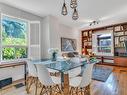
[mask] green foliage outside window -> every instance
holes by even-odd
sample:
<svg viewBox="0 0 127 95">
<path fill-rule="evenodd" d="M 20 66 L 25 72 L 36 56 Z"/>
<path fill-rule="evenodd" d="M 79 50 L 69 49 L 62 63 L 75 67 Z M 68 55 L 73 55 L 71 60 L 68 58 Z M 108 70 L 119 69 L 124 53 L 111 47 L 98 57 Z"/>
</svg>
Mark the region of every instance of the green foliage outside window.
<svg viewBox="0 0 127 95">
<path fill-rule="evenodd" d="M 27 24 L 26 22 L 21 20 L 15 19 L 5 16 L 2 19 L 2 48 L 3 46 L 2 51 L 2 58 L 3 60 L 7 60 L 21 58 L 26 58 L 27 56 Z"/>
<path fill-rule="evenodd" d="M 27 48 L 12 48 L 8 47 L 10 48 L 3 48 L 2 52 L 2 56 L 3 60 L 7 60 L 16 59 L 23 58 L 27 58 Z"/>
</svg>

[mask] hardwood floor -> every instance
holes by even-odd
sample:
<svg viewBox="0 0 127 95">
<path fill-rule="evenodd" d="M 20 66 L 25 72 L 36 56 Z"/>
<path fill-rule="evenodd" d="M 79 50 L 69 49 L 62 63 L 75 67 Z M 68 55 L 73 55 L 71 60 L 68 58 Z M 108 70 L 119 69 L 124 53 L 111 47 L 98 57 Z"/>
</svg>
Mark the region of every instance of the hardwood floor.
<svg viewBox="0 0 127 95">
<path fill-rule="evenodd" d="M 91 94 L 94 95 L 127 95 L 127 68 L 119 67 L 112 67 L 114 68 L 112 74 L 111 74 L 106 82 L 102 82 L 93 80 L 91 84 Z M 26 94 L 25 87 L 22 87 L 18 89 L 15 89 L 13 86 L 5 89 L 6 90 L 0 90 L 0 95 L 34 95 L 34 87 L 35 88 L 33 84 L 32 88 L 33 90 L 31 90 L 31 94 Z"/>
<path fill-rule="evenodd" d="M 92 91 L 93 95 L 127 95 L 127 68 L 117 67 L 115 67 L 112 74 L 111 74 L 106 82 L 93 81 L 92 83 L 92 87 L 91 85 L 92 88 Z"/>
</svg>

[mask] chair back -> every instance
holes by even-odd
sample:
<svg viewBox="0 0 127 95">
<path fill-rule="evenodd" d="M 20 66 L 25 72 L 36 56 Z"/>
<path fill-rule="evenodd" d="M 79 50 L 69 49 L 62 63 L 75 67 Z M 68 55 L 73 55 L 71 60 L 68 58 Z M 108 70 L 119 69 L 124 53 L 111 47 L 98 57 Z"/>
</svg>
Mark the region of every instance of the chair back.
<svg viewBox="0 0 127 95">
<path fill-rule="evenodd" d="M 28 71 L 29 76 L 37 77 L 37 70 L 34 64 L 33 64 L 29 61 L 27 61 Z"/>
<path fill-rule="evenodd" d="M 81 72 L 81 66 L 76 68 L 75 68 L 68 71 L 69 77 L 72 78 L 78 76 Z M 78 57 L 74 57 L 70 59 L 70 62 L 76 63 L 80 63 L 80 58 Z"/>
<path fill-rule="evenodd" d="M 54 83 L 52 80 L 52 79 L 49 73 L 47 68 L 45 68 L 47 67 L 41 64 L 36 64 L 36 65 L 37 70 L 38 78 L 43 85 L 48 86 L 55 84 Z"/>
<path fill-rule="evenodd" d="M 87 64 L 85 68 L 84 69 L 81 82 L 80 85 L 80 87 L 85 87 L 89 85 L 91 83 L 92 79 L 92 75 L 93 65 L 95 64 Z"/>
<path fill-rule="evenodd" d="M 69 77 L 72 78 L 78 76 L 81 72 L 81 66 L 76 68 L 75 68 L 68 71 Z"/>
<path fill-rule="evenodd" d="M 70 59 L 70 62 L 76 63 L 80 63 L 80 58 L 78 57 L 74 57 Z"/>
</svg>

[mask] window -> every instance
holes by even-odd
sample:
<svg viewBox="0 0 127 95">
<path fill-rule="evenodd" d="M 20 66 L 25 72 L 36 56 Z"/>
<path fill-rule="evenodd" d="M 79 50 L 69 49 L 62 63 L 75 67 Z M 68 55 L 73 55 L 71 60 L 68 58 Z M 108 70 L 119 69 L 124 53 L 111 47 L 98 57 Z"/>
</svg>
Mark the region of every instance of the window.
<svg viewBox="0 0 127 95">
<path fill-rule="evenodd" d="M 28 54 L 27 56 L 28 46 L 27 38 L 28 34 L 27 36 L 28 32 L 28 24 L 27 22 L 23 20 L 19 20 L 19 19 L 6 16 L 3 15 L 2 18 L 2 22 L 1 26 L 2 24 L 1 35 L 2 39 L 1 40 L 2 45 L 1 48 L 2 48 L 1 57 L 2 60 L 12 60 L 22 58 L 27 58 Z"/>
<path fill-rule="evenodd" d="M 98 48 L 98 52 L 107 53 L 111 53 L 111 34 L 100 34 L 102 35 L 97 35 L 97 40 Z"/>
</svg>

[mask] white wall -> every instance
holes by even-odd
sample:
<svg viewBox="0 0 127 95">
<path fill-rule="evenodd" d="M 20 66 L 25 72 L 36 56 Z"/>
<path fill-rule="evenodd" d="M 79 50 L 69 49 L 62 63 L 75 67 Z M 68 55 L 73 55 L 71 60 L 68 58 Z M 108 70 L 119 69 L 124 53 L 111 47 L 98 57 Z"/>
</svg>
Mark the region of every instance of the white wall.
<svg viewBox="0 0 127 95">
<path fill-rule="evenodd" d="M 16 81 L 16 80 L 24 78 L 24 66 L 15 66 L 15 67 L 1 68 L 0 71 L 0 80 L 5 79 L 11 77 L 12 77 L 12 81 Z"/>
<path fill-rule="evenodd" d="M 80 33 L 79 31 L 75 29 L 65 25 L 59 22 L 58 19 L 52 16 L 47 16 L 49 17 L 45 17 L 43 20 L 43 27 L 42 40 L 43 38 L 42 46 L 44 46 L 42 56 L 44 57 L 42 58 L 47 58 L 49 57 L 48 50 L 50 48 L 59 48 L 60 52 L 61 50 L 61 37 L 76 39 L 77 41 L 77 51 L 80 52 L 80 45 L 81 47 L 80 40 Z"/>
<path fill-rule="evenodd" d="M 81 32 L 76 29 L 66 26 L 62 24 L 60 24 L 59 28 L 60 26 L 60 39 L 62 37 L 69 38 L 76 39 L 77 43 L 77 52 L 81 53 L 81 50 L 80 52 L 81 48 L 81 38 L 80 40 L 81 36 L 80 34 Z M 60 45 L 61 45 L 61 44 L 60 43 Z"/>
</svg>

